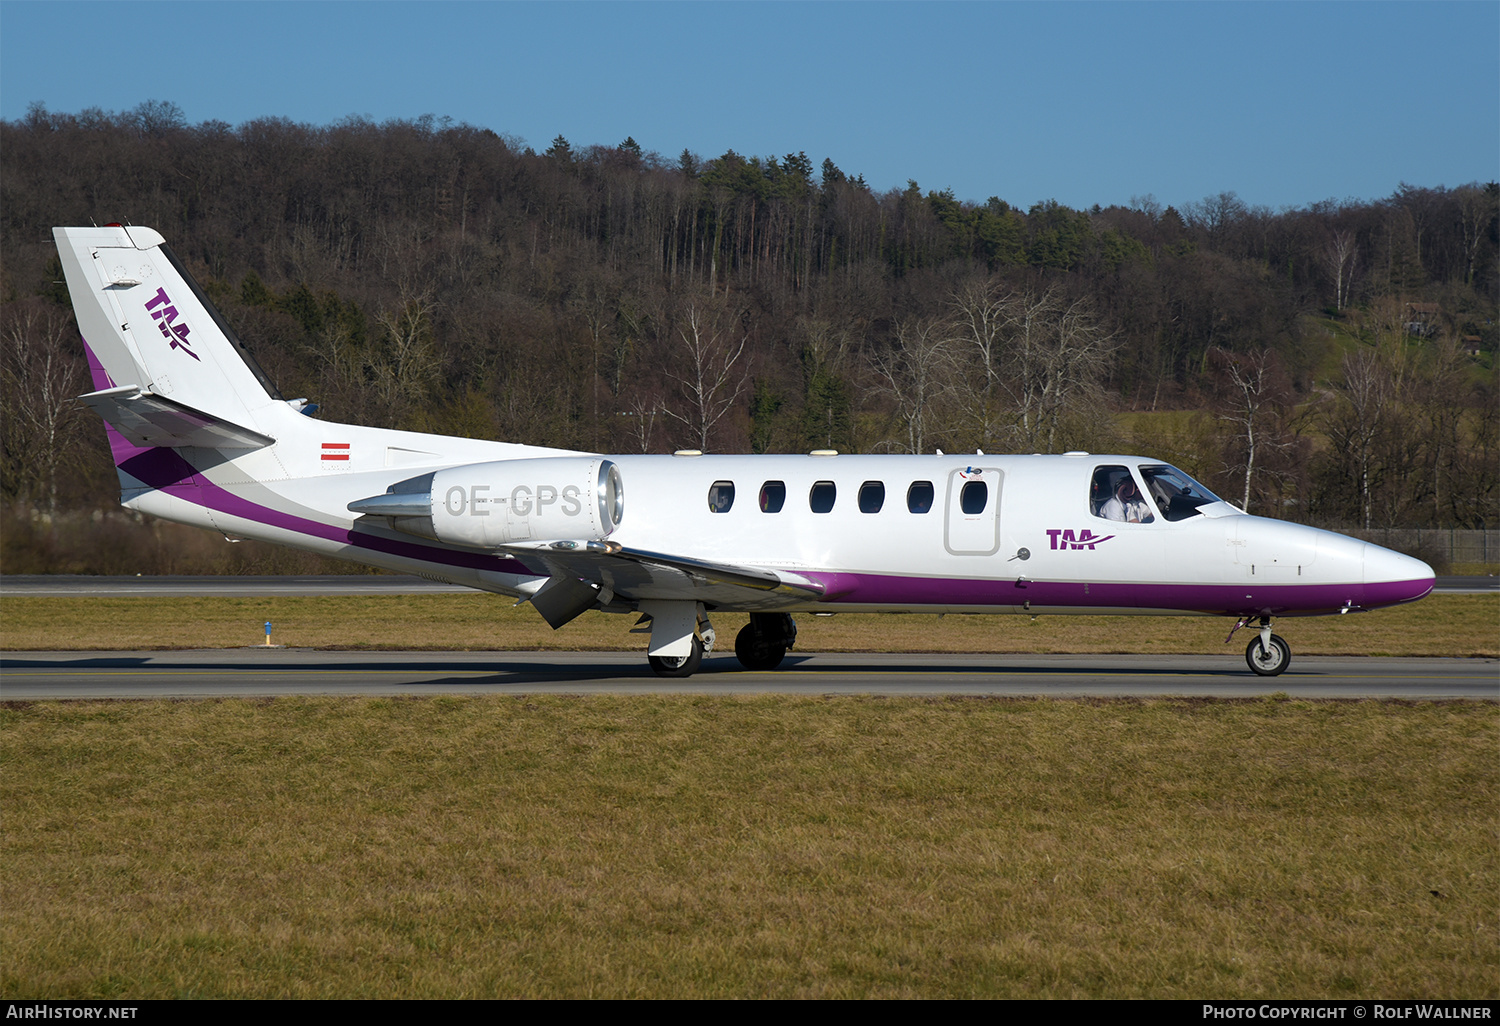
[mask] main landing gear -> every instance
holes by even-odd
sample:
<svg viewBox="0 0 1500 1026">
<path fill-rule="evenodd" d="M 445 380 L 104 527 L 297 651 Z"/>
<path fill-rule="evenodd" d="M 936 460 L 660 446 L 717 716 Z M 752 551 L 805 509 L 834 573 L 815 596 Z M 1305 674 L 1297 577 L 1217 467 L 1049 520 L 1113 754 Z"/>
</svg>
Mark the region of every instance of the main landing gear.
<svg viewBox="0 0 1500 1026">
<path fill-rule="evenodd" d="M 658 676 L 676 678 L 689 677 L 699 669 L 704 655 L 704 647 L 702 641 L 695 635 L 691 640 L 691 651 L 685 656 L 676 657 L 670 656 L 648 656 L 648 662 L 651 668 Z"/>
<path fill-rule="evenodd" d="M 680 601 L 644 601 L 638 604 L 643 616 L 634 631 L 650 631 L 651 639 L 647 662 L 658 677 L 687 678 L 699 669 L 705 656 L 713 651 L 716 635 L 702 604 Z M 795 640 L 797 629 L 790 614 L 751 614 L 750 623 L 738 633 L 735 645 L 736 655 L 744 667 L 751 670 L 771 670 L 778 666 Z"/>
<path fill-rule="evenodd" d="M 717 636 L 702 604 L 689 601 L 669 601 L 647 600 L 637 604 L 642 617 L 632 632 L 649 632 L 648 662 L 653 672 L 661 677 L 680 678 L 689 677 L 699 669 L 705 655 L 712 652 Z"/>
<path fill-rule="evenodd" d="M 750 622 L 738 633 L 735 643 L 735 652 L 738 659 L 746 669 L 754 671 L 766 671 L 774 669 L 782 662 L 788 649 L 793 646 L 797 631 L 795 623 L 789 614 L 751 614 Z"/>
<path fill-rule="evenodd" d="M 1253 672 L 1261 676 L 1276 676 L 1284 672 L 1291 663 L 1291 648 L 1283 638 L 1271 632 L 1271 618 L 1263 615 L 1260 619 L 1260 630 L 1258 636 L 1251 640 L 1246 650 L 1246 663 Z M 1246 626 L 1251 618 L 1247 617 L 1238 622 L 1229 637 L 1241 627 Z"/>
</svg>

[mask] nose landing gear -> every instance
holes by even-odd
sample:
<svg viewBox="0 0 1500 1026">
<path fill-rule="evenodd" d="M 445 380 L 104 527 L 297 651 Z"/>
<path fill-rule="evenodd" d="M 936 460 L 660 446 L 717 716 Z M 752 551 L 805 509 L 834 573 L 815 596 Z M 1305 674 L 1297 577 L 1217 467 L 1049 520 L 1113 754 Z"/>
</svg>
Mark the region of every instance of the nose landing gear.
<svg viewBox="0 0 1500 1026">
<path fill-rule="evenodd" d="M 1259 636 L 1251 640 L 1246 650 L 1246 663 L 1253 672 L 1261 676 L 1277 676 L 1286 670 L 1290 664 L 1291 656 L 1290 646 L 1283 638 L 1271 632 L 1271 618 L 1263 615 L 1260 619 Z M 1234 632 L 1248 624 L 1250 617 L 1244 617 L 1230 632 L 1231 639 Z"/>
<path fill-rule="evenodd" d="M 1260 676 L 1275 676 L 1280 674 L 1290 665 L 1291 653 L 1288 643 L 1280 636 L 1267 632 L 1267 637 L 1258 637 L 1252 640 L 1246 650 L 1246 661 L 1251 670 Z"/>
</svg>

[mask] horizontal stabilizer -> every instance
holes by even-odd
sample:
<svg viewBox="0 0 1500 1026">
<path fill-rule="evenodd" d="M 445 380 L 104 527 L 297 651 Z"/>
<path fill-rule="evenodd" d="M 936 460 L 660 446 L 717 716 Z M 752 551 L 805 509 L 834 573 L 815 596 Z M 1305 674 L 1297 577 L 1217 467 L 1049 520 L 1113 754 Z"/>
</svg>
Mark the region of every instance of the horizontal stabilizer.
<svg viewBox="0 0 1500 1026">
<path fill-rule="evenodd" d="M 276 439 L 130 385 L 101 390 L 80 397 L 133 445 L 144 447 L 199 447 L 213 449 L 257 449 L 273 444 Z"/>
</svg>

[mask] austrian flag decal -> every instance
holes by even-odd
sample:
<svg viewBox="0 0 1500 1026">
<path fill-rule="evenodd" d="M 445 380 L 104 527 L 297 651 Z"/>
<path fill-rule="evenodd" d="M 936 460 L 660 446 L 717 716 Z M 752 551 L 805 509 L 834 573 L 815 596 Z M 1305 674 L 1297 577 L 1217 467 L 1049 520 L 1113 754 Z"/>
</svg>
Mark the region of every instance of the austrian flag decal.
<svg viewBox="0 0 1500 1026">
<path fill-rule="evenodd" d="M 350 457 L 350 443 L 322 443 L 321 460 L 326 461 L 348 461 Z"/>
</svg>

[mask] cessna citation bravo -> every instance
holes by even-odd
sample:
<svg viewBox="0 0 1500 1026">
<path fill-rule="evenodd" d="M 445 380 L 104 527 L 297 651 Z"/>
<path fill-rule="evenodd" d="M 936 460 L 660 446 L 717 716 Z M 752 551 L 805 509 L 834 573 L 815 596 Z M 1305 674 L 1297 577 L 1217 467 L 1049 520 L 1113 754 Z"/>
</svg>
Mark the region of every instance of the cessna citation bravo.
<svg viewBox="0 0 1500 1026">
<path fill-rule="evenodd" d="M 81 398 L 104 418 L 126 507 L 174 521 L 516 597 L 557 629 L 590 609 L 639 615 L 655 673 L 688 677 L 716 644 L 710 614 L 728 610 L 751 614 L 733 647 L 742 665 L 755 671 L 776 668 L 796 638 L 792 613 L 871 612 L 1212 615 L 1259 626 L 1245 653 L 1251 671 L 1273 677 L 1290 665 L 1290 647 L 1271 630 L 1273 618 L 1357 612 L 1421 599 L 1433 588 L 1433 570 L 1423 562 L 1349 537 L 1245 514 L 1179 470 L 1149 458 L 1110 455 L 758 455 L 613 456 L 318 421 L 305 400 L 284 400 L 156 231 L 142 227 L 113 225 L 53 230 L 96 389 Z"/>
</svg>

